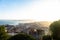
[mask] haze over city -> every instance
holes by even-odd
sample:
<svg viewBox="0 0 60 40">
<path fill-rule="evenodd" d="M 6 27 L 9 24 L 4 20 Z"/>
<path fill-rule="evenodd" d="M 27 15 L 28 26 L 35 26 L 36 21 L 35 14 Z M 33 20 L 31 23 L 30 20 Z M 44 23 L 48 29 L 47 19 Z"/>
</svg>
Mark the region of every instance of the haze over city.
<svg viewBox="0 0 60 40">
<path fill-rule="evenodd" d="M 60 11 L 60 7 L 59 3 L 60 5 L 60 0 L 0 0 L 0 19 L 7 20 L 28 20 L 26 19 L 30 20 L 43 21 L 52 21 L 59 20 L 60 18 L 60 13 L 59 15 Z"/>
</svg>

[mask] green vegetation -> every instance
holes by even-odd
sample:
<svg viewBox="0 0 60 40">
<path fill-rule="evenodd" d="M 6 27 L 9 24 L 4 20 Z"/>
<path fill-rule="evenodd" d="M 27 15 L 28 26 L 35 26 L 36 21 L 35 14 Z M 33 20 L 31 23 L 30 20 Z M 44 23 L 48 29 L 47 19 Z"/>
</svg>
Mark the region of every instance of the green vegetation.
<svg viewBox="0 0 60 40">
<path fill-rule="evenodd" d="M 21 33 L 14 36 L 9 36 L 5 30 L 6 30 L 5 27 L 6 26 L 0 26 L 0 40 L 35 40 L 35 38 L 31 36 L 24 33 Z"/>
<path fill-rule="evenodd" d="M 4 26 L 0 26 L 0 40 L 7 40 L 8 36 L 6 32 L 5 31 L 5 27 Z"/>
<path fill-rule="evenodd" d="M 36 39 L 31 36 L 23 33 L 19 33 L 21 34 L 18 34 L 14 36 L 13 36 L 7 40 L 34 40 Z"/>
<path fill-rule="evenodd" d="M 60 40 L 60 20 L 58 21 L 53 22 L 50 26 L 51 34 L 52 34 L 53 40 Z"/>
<path fill-rule="evenodd" d="M 52 40 L 52 37 L 49 35 L 44 35 L 42 39 L 45 40 Z"/>
</svg>

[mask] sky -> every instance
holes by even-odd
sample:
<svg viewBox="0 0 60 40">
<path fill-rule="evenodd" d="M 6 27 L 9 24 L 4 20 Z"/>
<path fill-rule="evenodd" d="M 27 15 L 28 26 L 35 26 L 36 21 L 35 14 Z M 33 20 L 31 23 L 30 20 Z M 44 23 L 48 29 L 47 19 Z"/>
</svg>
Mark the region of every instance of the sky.
<svg viewBox="0 0 60 40">
<path fill-rule="evenodd" d="M 29 19 L 30 20 L 43 21 L 52 21 L 59 20 L 60 18 L 60 0 L 0 0 L 0 19 L 9 20 L 25 20 Z"/>
</svg>

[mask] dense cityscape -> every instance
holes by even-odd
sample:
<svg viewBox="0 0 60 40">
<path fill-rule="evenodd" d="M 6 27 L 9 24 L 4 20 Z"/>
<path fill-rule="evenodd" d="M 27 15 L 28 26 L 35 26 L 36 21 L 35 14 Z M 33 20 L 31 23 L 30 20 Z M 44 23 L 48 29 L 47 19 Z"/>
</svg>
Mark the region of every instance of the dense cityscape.
<svg viewBox="0 0 60 40">
<path fill-rule="evenodd" d="M 8 35 L 14 36 L 14 35 L 17 35 L 18 33 L 25 33 L 29 35 L 31 35 L 38 40 L 38 39 L 41 39 L 45 35 L 51 34 L 49 33 L 49 26 L 48 25 L 50 25 L 50 24 L 48 24 L 49 22 L 46 21 L 41 21 L 41 22 L 25 22 L 25 21 L 21 23 L 18 23 L 18 24 L 9 24 L 9 22 L 3 25 L 3 24 L 0 25 L 1 27 L 2 25 L 5 26 L 5 30 L 8 33 Z M 47 24 L 44 24 L 44 23 L 47 23 Z M 7 21 L 6 21 L 7 22 Z M 11 22 L 11 21 L 10 22 Z M 15 23 L 15 22 L 14 22 Z M 47 24 L 48 24 L 48 25 Z"/>
</svg>

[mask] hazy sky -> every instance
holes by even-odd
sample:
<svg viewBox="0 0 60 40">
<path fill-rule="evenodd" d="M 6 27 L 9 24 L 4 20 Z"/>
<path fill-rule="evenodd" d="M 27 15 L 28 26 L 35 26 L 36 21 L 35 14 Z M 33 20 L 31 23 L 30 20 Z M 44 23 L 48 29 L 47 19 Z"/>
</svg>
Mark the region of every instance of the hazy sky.
<svg viewBox="0 0 60 40">
<path fill-rule="evenodd" d="M 60 0 L 21 0 L 23 1 L 19 0 L 0 0 L 0 19 L 9 19 L 14 20 L 12 19 L 21 20 L 19 19 L 23 20 L 26 19 L 31 19 L 38 20 L 47 21 L 48 20 L 49 21 L 56 20 L 60 19 Z"/>
</svg>

